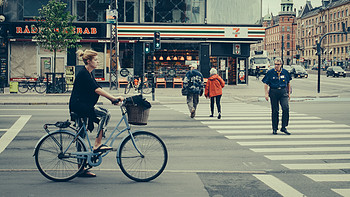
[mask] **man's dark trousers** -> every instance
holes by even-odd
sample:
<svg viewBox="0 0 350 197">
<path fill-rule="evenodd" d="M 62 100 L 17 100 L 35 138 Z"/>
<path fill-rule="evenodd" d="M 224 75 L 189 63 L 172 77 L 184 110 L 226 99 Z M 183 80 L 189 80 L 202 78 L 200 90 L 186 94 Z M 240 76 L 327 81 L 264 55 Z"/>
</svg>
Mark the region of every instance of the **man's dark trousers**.
<svg viewBox="0 0 350 197">
<path fill-rule="evenodd" d="M 272 116 L 272 129 L 277 131 L 278 130 L 279 116 L 279 104 L 281 105 L 282 109 L 282 128 L 286 128 L 288 126 L 289 118 L 289 100 L 287 90 L 286 88 L 276 89 L 274 89 L 270 88 L 269 94 L 271 105 L 272 113 L 271 118 Z"/>
</svg>

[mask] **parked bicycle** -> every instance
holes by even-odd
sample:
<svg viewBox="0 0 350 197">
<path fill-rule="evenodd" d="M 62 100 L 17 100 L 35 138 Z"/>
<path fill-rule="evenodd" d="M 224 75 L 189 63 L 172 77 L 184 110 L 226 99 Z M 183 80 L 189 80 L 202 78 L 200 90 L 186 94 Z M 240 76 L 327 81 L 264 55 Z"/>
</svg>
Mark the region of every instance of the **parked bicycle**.
<svg viewBox="0 0 350 197">
<path fill-rule="evenodd" d="M 68 91 L 67 84 L 65 78 L 56 78 L 55 86 L 52 81 L 47 83 L 47 87 L 48 93 L 66 93 Z"/>
<path fill-rule="evenodd" d="M 51 180 L 56 181 L 67 181 L 74 178 L 83 172 L 84 168 L 90 168 L 98 166 L 102 163 L 102 158 L 112 151 L 117 151 L 116 160 L 122 172 L 129 178 L 135 181 L 142 182 L 150 181 L 156 178 L 162 173 L 166 166 L 168 158 L 168 154 L 167 149 L 163 141 L 156 135 L 147 131 L 139 130 L 132 132 L 129 124 L 138 124 L 130 121 L 130 116 L 133 111 L 125 100 L 120 107 L 122 115 L 122 117 L 106 140 L 104 144 L 108 144 L 114 149 L 103 152 L 94 152 L 93 147 L 89 139 L 87 130 L 86 120 L 74 114 L 76 120 L 76 124 L 81 123 L 78 127 L 74 128 L 68 120 L 64 122 L 58 122 L 54 124 L 45 124 L 44 128 L 47 133 L 38 142 L 34 151 L 35 162 L 38 169 L 42 175 Z M 118 136 L 126 131 L 127 135 L 118 146 L 113 146 L 115 141 Z M 79 134 L 84 131 L 87 140 L 82 139 Z M 50 126 L 55 126 L 59 130 L 52 131 L 48 130 Z M 123 122 L 126 128 L 120 130 L 119 127 Z M 128 114 L 129 119 L 125 115 Z M 136 115 L 141 113 L 134 113 Z"/>
<path fill-rule="evenodd" d="M 140 92 L 147 94 L 151 93 L 152 87 L 152 83 L 145 78 L 145 82 L 144 80 L 141 84 L 141 80 L 131 75 L 129 75 L 128 78 L 128 84 L 126 85 L 124 93 L 127 94 L 129 93 L 132 88 L 133 90 L 134 88 L 135 92 L 142 93 Z"/>
<path fill-rule="evenodd" d="M 46 90 L 46 84 L 43 77 L 38 77 L 36 81 L 32 81 L 28 80 L 31 78 L 26 78 L 26 80 L 20 81 L 18 84 L 18 91 L 21 93 L 25 93 L 29 90 L 34 90 L 38 93 L 44 93 Z"/>
</svg>

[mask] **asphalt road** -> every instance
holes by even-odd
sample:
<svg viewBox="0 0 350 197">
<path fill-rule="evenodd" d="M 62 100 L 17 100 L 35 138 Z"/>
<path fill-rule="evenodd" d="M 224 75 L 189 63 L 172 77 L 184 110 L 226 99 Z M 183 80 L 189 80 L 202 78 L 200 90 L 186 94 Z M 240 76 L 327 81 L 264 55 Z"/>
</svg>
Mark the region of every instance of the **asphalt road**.
<svg viewBox="0 0 350 197">
<path fill-rule="evenodd" d="M 137 183 L 124 176 L 117 166 L 113 152 L 104 159 L 101 166 L 92 170 L 99 176 L 95 178 L 77 178 L 68 182 L 60 183 L 49 181 L 37 171 L 32 155 L 35 144 L 45 132 L 41 127 L 44 123 L 67 119 L 68 114 L 67 105 L 3 105 L 0 110 L 0 196 L 143 196 L 257 196 L 350 196 L 350 153 L 350 130 L 349 111 L 350 107 L 349 78 L 324 78 L 321 91 L 333 96 L 322 98 L 295 97 L 290 101 L 291 117 L 289 130 L 293 135 L 287 136 L 280 133 L 276 136 L 271 135 L 271 128 L 269 103 L 263 100 L 263 95 L 255 99 L 246 100 L 228 99 L 223 100 L 223 116 L 221 120 L 209 117 L 208 100 L 201 99 L 196 118 L 190 119 L 183 98 L 156 97 L 161 101 L 152 107 L 148 125 L 140 129 L 152 131 L 161 137 L 166 144 L 169 152 L 169 161 L 165 171 L 159 178 L 148 183 Z M 310 75 L 309 79 L 293 79 L 293 90 L 296 96 L 301 92 L 316 90 L 316 76 Z M 109 127 L 110 130 L 120 116 L 120 110 L 113 106 L 104 106 L 110 109 L 112 116 Z M 249 86 L 263 87 L 252 77 Z"/>
</svg>

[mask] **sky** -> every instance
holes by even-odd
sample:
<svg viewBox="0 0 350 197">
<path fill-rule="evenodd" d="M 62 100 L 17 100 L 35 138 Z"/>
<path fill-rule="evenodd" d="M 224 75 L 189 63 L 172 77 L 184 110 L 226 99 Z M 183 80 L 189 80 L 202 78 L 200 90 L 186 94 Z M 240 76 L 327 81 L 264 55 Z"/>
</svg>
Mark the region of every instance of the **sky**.
<svg viewBox="0 0 350 197">
<path fill-rule="evenodd" d="M 274 16 L 278 15 L 278 11 L 279 13 L 281 10 L 281 0 L 262 0 L 262 14 L 263 16 L 267 15 L 268 11 L 269 11 L 270 14 L 272 12 Z M 301 8 L 299 7 L 303 6 L 303 8 L 306 3 L 306 0 L 293 0 L 294 6 L 292 7 L 297 9 L 297 11 Z M 313 7 L 317 7 L 321 5 L 322 4 L 322 0 L 311 0 L 311 4 Z"/>
</svg>

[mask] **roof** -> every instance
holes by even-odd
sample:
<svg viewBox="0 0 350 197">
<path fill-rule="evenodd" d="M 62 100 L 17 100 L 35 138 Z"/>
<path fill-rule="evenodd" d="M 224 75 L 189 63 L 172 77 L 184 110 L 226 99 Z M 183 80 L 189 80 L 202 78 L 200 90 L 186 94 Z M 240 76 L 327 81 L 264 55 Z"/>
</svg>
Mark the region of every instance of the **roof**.
<svg viewBox="0 0 350 197">
<path fill-rule="evenodd" d="M 328 5 L 324 6 L 323 5 L 315 8 L 312 7 L 311 2 L 312 1 L 307 1 L 306 3 L 299 14 L 298 18 L 307 18 L 318 14 L 320 11 L 334 8 L 345 4 L 350 3 L 350 0 L 331 0 L 331 1 Z"/>
</svg>

